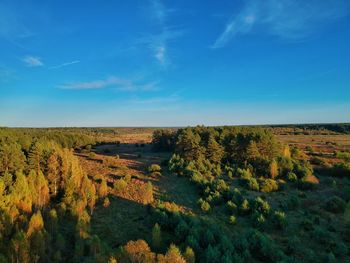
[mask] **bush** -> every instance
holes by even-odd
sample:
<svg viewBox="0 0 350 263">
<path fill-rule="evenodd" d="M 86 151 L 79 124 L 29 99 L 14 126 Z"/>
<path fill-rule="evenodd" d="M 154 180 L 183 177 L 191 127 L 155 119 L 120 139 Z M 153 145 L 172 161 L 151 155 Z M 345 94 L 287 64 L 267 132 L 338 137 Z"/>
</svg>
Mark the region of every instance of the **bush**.
<svg viewBox="0 0 350 263">
<path fill-rule="evenodd" d="M 105 197 L 103 203 L 103 205 L 105 208 L 109 206 L 110 205 L 110 201 L 108 197 Z"/>
<path fill-rule="evenodd" d="M 249 213 L 250 209 L 250 205 L 248 200 L 246 199 L 244 199 L 241 204 L 239 208 L 240 213 L 243 215 L 245 215 Z"/>
<path fill-rule="evenodd" d="M 287 175 L 287 180 L 291 182 L 296 182 L 298 179 L 297 175 L 295 173 L 291 172 L 290 171 Z"/>
<path fill-rule="evenodd" d="M 153 173 L 157 172 L 157 173 L 159 172 L 160 174 L 161 170 L 161 167 L 157 164 L 153 164 L 148 167 L 148 171 L 149 173 Z"/>
<path fill-rule="evenodd" d="M 125 180 L 121 179 L 117 180 L 114 183 L 113 187 L 117 194 L 119 194 L 123 192 L 127 187 L 127 182 Z"/>
<path fill-rule="evenodd" d="M 210 209 L 211 208 L 209 203 L 208 202 L 203 200 L 204 199 L 199 199 L 198 203 L 200 207 L 203 212 L 208 212 Z"/>
<path fill-rule="evenodd" d="M 228 208 L 230 212 L 235 211 L 237 210 L 237 206 L 233 201 L 229 200 L 230 201 L 226 201 L 228 202 L 226 203 Z"/>
<path fill-rule="evenodd" d="M 240 184 L 248 190 L 255 191 L 259 191 L 259 185 L 256 179 L 251 177 L 246 177 L 248 178 L 244 178 L 240 179 Z"/>
<path fill-rule="evenodd" d="M 235 224 L 237 223 L 237 219 L 235 215 L 231 215 L 229 218 L 229 222 L 234 225 Z"/>
<path fill-rule="evenodd" d="M 260 197 L 258 197 L 254 200 L 254 204 L 253 206 L 255 211 L 256 211 L 265 215 L 268 215 L 270 211 L 270 206 L 268 202 L 264 200 Z"/>
<path fill-rule="evenodd" d="M 251 178 L 252 176 L 252 174 L 249 169 L 242 169 L 238 168 L 237 171 L 237 173 L 238 177 L 243 178 Z"/>
<path fill-rule="evenodd" d="M 327 211 L 334 213 L 342 213 L 345 211 L 346 205 L 345 201 L 342 199 L 336 196 L 333 196 L 327 201 L 324 207 Z"/>
<path fill-rule="evenodd" d="M 263 214 L 262 214 L 258 212 L 254 212 L 252 216 L 253 226 L 257 228 L 261 228 L 265 226 L 266 220 L 266 219 Z"/>
<path fill-rule="evenodd" d="M 281 229 L 285 228 L 285 227 L 287 224 L 286 218 L 286 214 L 284 212 L 280 211 L 275 211 L 273 215 L 273 221 L 277 228 Z"/>
<path fill-rule="evenodd" d="M 275 180 L 271 179 L 264 179 L 260 181 L 260 191 L 266 193 L 276 191 L 279 189 L 278 184 Z"/>
<path fill-rule="evenodd" d="M 335 246 L 332 250 L 335 255 L 339 257 L 342 257 L 347 255 L 349 251 L 349 249 L 347 245 L 342 242 L 337 242 L 335 245 Z"/>
<path fill-rule="evenodd" d="M 319 180 L 313 175 L 307 175 L 303 177 L 302 178 L 298 183 L 298 187 L 303 190 L 310 190 L 315 189 L 318 184 L 319 184 Z"/>
</svg>

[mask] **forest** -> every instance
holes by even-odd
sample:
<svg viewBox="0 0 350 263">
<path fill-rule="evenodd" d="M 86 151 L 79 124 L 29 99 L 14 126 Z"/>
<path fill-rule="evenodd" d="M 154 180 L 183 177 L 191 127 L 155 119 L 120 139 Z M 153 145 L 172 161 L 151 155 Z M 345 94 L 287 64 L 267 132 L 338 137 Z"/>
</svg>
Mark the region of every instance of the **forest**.
<svg viewBox="0 0 350 263">
<path fill-rule="evenodd" d="M 0 128 L 0 262 L 130 262 L 134 263 L 165 262 L 350 262 L 350 145 L 349 124 L 321 125 L 241 126 L 162 128 Z"/>
</svg>

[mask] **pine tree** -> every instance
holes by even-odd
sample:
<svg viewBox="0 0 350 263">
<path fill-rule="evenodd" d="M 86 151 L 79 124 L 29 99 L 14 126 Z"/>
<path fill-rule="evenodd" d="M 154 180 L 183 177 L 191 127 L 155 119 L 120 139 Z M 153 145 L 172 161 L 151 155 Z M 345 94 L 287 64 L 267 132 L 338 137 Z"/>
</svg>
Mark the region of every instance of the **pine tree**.
<svg viewBox="0 0 350 263">
<path fill-rule="evenodd" d="M 278 165 L 276 161 L 274 159 L 270 164 L 270 175 L 272 179 L 276 178 L 278 175 Z"/>
<path fill-rule="evenodd" d="M 192 248 L 188 247 L 187 247 L 184 254 L 184 257 L 187 263 L 195 263 L 195 254 Z"/>
<path fill-rule="evenodd" d="M 32 196 L 33 204 L 37 206 L 40 209 L 46 204 L 49 202 L 49 190 L 48 183 L 45 177 L 41 171 L 40 169 L 38 174 L 33 170 L 31 170 L 28 177 L 28 182 L 29 186 Z"/>
<path fill-rule="evenodd" d="M 197 134 L 192 131 L 192 129 L 188 128 L 189 129 L 185 129 L 179 134 L 176 147 L 176 151 L 180 153 L 181 157 L 189 161 L 194 160 L 200 159 L 203 157 L 204 149 L 200 146 L 201 141 L 201 137 Z"/>
<path fill-rule="evenodd" d="M 291 157 L 291 153 L 290 150 L 289 145 L 286 145 L 283 151 L 283 156 L 287 158 L 290 158 Z"/>
<path fill-rule="evenodd" d="M 19 209 L 23 211 L 28 213 L 32 211 L 32 194 L 30 190 L 26 176 L 21 172 L 17 172 L 16 175 L 16 180 L 13 186 L 11 193 L 11 200 L 17 207 Z"/>
<path fill-rule="evenodd" d="M 27 233 L 28 238 L 29 237 L 35 232 L 40 231 L 44 229 L 44 222 L 40 211 L 37 212 L 31 216 L 31 218 L 29 222 Z"/>
<path fill-rule="evenodd" d="M 29 249 L 29 243 L 27 239 L 25 234 L 21 230 L 17 230 L 17 231 L 11 240 L 11 256 L 12 262 L 21 263 L 25 263 L 30 262 Z"/>
<path fill-rule="evenodd" d="M 220 163 L 222 159 L 224 154 L 224 150 L 222 146 L 216 141 L 213 135 L 209 135 L 209 137 L 206 150 L 206 158 L 215 163 Z"/>
<path fill-rule="evenodd" d="M 158 223 L 156 223 L 153 228 L 152 231 L 152 242 L 154 247 L 159 249 L 161 246 L 162 241 L 161 234 L 161 229 Z"/>
<path fill-rule="evenodd" d="M 108 194 L 108 186 L 106 181 L 105 178 L 102 178 L 102 180 L 99 186 L 98 193 L 99 197 L 102 198 L 106 197 Z"/>
<path fill-rule="evenodd" d="M 253 160 L 259 157 L 260 157 L 260 155 L 259 150 L 255 141 L 250 141 L 247 148 L 247 158 L 251 160 Z"/>
<path fill-rule="evenodd" d="M 150 248 L 147 243 L 143 240 L 139 240 L 135 241 L 130 241 L 124 246 L 124 250 L 126 255 L 130 262 L 155 262 L 155 254 L 151 252 Z"/>
<path fill-rule="evenodd" d="M 29 169 L 35 170 L 37 174 L 38 173 L 41 171 L 42 155 L 41 147 L 39 142 L 35 142 L 34 145 L 33 143 L 28 154 L 28 165 Z"/>
<path fill-rule="evenodd" d="M 171 244 L 166 254 L 165 255 L 165 262 L 170 263 L 186 263 L 186 262 L 183 256 L 182 256 L 180 251 L 178 247 L 177 247 L 173 244 Z"/>
<path fill-rule="evenodd" d="M 60 184 L 59 179 L 60 181 L 59 168 L 59 162 L 58 157 L 56 153 L 52 153 L 49 157 L 47 161 L 47 177 L 50 191 L 51 195 L 56 196 L 58 191 L 58 188 Z"/>
<path fill-rule="evenodd" d="M 0 173 L 7 173 L 5 172 L 13 173 L 17 171 L 23 170 L 25 165 L 25 157 L 21 149 L 21 146 L 17 143 L 12 143 L 8 141 L 4 140 L 5 141 L 0 141 Z"/>
</svg>

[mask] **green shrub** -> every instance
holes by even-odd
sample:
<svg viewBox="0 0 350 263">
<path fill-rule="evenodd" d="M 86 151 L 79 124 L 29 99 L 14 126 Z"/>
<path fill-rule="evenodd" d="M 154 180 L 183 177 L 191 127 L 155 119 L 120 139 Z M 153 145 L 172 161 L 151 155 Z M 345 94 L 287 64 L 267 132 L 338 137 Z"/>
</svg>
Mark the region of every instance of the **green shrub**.
<svg viewBox="0 0 350 263">
<path fill-rule="evenodd" d="M 275 180 L 271 179 L 262 179 L 260 182 L 260 191 L 266 193 L 276 191 L 279 189 L 278 184 Z"/>
<path fill-rule="evenodd" d="M 247 240 L 249 245 L 249 249 L 254 258 L 259 262 L 282 262 L 281 259 L 284 255 L 282 251 L 278 248 L 270 238 L 259 231 L 258 230 L 254 230 L 247 234 Z M 252 262 L 251 260 L 248 262 Z"/>
<path fill-rule="evenodd" d="M 237 223 L 237 219 L 235 215 L 231 215 L 229 218 L 230 223 L 234 225 L 235 224 Z"/>
<path fill-rule="evenodd" d="M 257 197 L 254 201 L 253 206 L 254 210 L 265 215 L 269 214 L 270 210 L 270 206 L 268 202 L 264 200 L 260 197 Z"/>
<path fill-rule="evenodd" d="M 336 152 L 336 157 L 342 159 L 347 162 L 350 162 L 350 152 Z"/>
<path fill-rule="evenodd" d="M 325 229 L 320 227 L 316 227 L 314 231 L 311 234 L 312 238 L 320 244 L 324 246 L 329 246 L 331 241 L 332 241 L 332 237 L 330 233 L 326 230 Z"/>
<path fill-rule="evenodd" d="M 237 171 L 237 176 L 241 178 L 249 178 L 253 177 L 253 176 L 249 169 L 242 169 L 238 168 Z"/>
<path fill-rule="evenodd" d="M 344 200 L 339 197 L 335 196 L 333 196 L 328 200 L 324 206 L 325 209 L 330 212 L 335 213 L 344 213 L 346 206 L 346 204 Z"/>
<path fill-rule="evenodd" d="M 277 228 L 281 229 L 285 228 L 286 224 L 287 226 L 286 214 L 284 212 L 280 211 L 275 211 L 273 215 L 273 221 Z"/>
<path fill-rule="evenodd" d="M 262 213 L 256 212 L 255 211 L 252 215 L 252 218 L 253 226 L 257 228 L 261 228 L 265 226 L 266 222 L 266 218 L 265 217 Z"/>
<path fill-rule="evenodd" d="M 250 209 L 250 205 L 248 200 L 246 199 L 244 199 L 241 204 L 239 208 L 240 213 L 243 215 L 245 215 L 249 213 Z"/>
<path fill-rule="evenodd" d="M 209 211 L 211 207 L 209 203 L 208 202 L 203 200 L 204 199 L 199 199 L 198 203 L 200 207 L 203 212 L 207 212 Z"/>
<path fill-rule="evenodd" d="M 307 175 L 303 177 L 302 178 L 302 179 L 298 181 L 298 188 L 304 190 L 312 190 L 316 188 L 318 184 L 319 183 L 317 178 L 315 176 L 311 175 Z"/>
<path fill-rule="evenodd" d="M 296 182 L 298 179 L 297 175 L 295 173 L 291 172 L 290 171 L 287 175 L 287 180 L 291 182 Z"/>
<path fill-rule="evenodd" d="M 237 211 L 237 206 L 233 201 L 229 200 L 226 204 L 230 212 L 235 211 Z"/>
<path fill-rule="evenodd" d="M 348 246 L 342 242 L 336 242 L 334 248 L 332 248 L 332 251 L 336 256 L 341 257 L 346 256 L 348 254 L 349 250 Z"/>
<path fill-rule="evenodd" d="M 240 184 L 248 190 L 255 191 L 259 191 L 259 185 L 256 179 L 251 177 L 246 177 L 248 178 L 244 178 L 240 179 Z"/>
<path fill-rule="evenodd" d="M 153 164 L 148 167 L 148 172 L 150 173 L 161 172 L 161 167 L 157 164 Z"/>
</svg>

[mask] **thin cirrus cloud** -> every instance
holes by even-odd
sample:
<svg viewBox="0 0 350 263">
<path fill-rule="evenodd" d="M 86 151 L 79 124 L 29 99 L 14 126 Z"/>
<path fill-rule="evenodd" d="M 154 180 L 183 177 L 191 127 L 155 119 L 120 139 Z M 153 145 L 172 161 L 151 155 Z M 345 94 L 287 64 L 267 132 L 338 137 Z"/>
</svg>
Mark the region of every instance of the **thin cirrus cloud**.
<svg viewBox="0 0 350 263">
<path fill-rule="evenodd" d="M 229 19 L 223 31 L 219 36 L 211 47 L 214 49 L 224 47 L 237 36 L 250 33 L 256 26 L 265 33 L 287 39 L 303 39 L 313 32 L 317 32 L 317 29 L 340 18 L 349 14 L 350 1 L 346 0 L 311 0 L 307 1 L 303 0 L 246 0 L 243 8 Z"/>
<path fill-rule="evenodd" d="M 119 77 L 113 76 L 105 79 L 97 80 L 86 82 L 75 82 L 64 84 L 59 86 L 60 89 L 75 90 L 86 90 L 103 89 L 111 87 L 117 88 L 118 90 L 127 92 L 146 91 L 153 91 L 157 90 L 157 86 L 158 82 L 156 81 L 147 83 L 139 84 L 132 81 L 128 79 L 121 78 Z"/>
<path fill-rule="evenodd" d="M 54 66 L 53 66 L 48 69 L 57 69 L 68 66 L 79 63 L 81 62 L 78 60 L 73 61 L 64 63 Z"/>
<path fill-rule="evenodd" d="M 152 17 L 156 20 L 160 27 L 161 32 L 159 34 L 144 38 L 141 42 L 146 42 L 149 46 L 153 53 L 153 56 L 156 60 L 162 67 L 167 66 L 170 62 L 168 51 L 169 50 L 168 45 L 169 41 L 173 40 L 181 36 L 184 33 L 180 30 L 175 30 L 167 26 L 167 20 L 169 13 L 174 11 L 166 8 L 161 0 L 152 0 L 151 5 Z"/>
<path fill-rule="evenodd" d="M 44 64 L 41 59 L 40 57 L 32 56 L 27 56 L 22 59 L 22 60 L 28 68 L 29 67 L 37 67 L 44 66 Z"/>
</svg>

